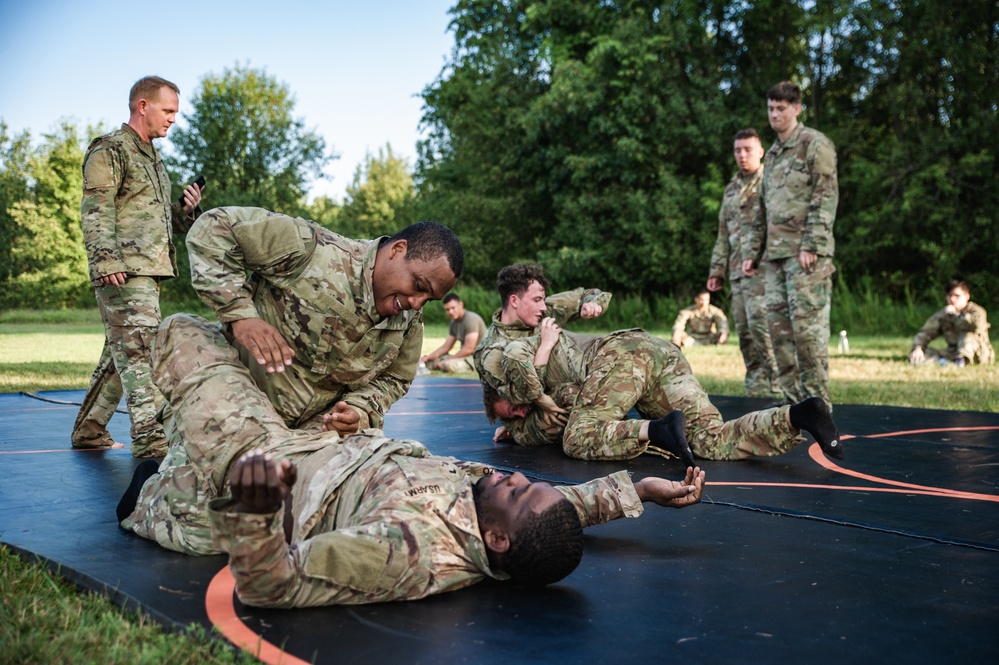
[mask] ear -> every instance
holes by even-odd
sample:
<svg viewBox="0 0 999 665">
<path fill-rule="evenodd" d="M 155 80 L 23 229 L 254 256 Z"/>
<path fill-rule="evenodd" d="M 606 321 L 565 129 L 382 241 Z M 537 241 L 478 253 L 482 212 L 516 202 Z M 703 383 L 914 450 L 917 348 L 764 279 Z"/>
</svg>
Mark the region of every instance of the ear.
<svg viewBox="0 0 999 665">
<path fill-rule="evenodd" d="M 405 258 L 408 252 L 408 241 L 403 238 L 392 243 L 389 249 L 389 258 L 393 260 L 400 258 Z"/>
<path fill-rule="evenodd" d="M 483 539 L 488 550 L 498 554 L 502 554 L 508 551 L 510 547 L 510 541 L 506 531 L 497 527 L 492 526 L 486 528 L 483 534 Z"/>
</svg>

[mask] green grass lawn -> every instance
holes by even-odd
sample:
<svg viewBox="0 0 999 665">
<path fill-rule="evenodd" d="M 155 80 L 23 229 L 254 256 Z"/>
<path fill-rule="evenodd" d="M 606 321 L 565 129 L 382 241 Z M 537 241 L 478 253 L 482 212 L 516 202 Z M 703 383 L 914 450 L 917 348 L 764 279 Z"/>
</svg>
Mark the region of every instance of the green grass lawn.
<svg viewBox="0 0 999 665">
<path fill-rule="evenodd" d="M 42 566 L 22 561 L 4 548 L 0 548 L 0 661 L 34 663 L 63 662 L 187 662 L 212 663 L 255 662 L 243 654 L 237 654 L 198 629 L 179 636 L 165 632 L 148 619 L 119 609 L 102 597 L 78 592 Z M 851 337 L 851 354 L 830 353 L 831 390 L 833 402 L 999 412 L 999 371 L 994 367 L 910 366 L 906 360 L 912 338 L 904 336 Z M 63 313 L 8 312 L 0 316 L 0 392 L 85 389 L 103 346 L 103 329 L 95 311 Z M 735 340 L 722 347 L 694 347 L 685 354 L 708 393 L 722 395 L 743 395 L 743 363 Z M 437 324 L 426 327 L 423 353 L 439 348 L 447 334 L 447 325 Z M 660 330 L 655 333 L 668 338 L 668 331 Z"/>
</svg>

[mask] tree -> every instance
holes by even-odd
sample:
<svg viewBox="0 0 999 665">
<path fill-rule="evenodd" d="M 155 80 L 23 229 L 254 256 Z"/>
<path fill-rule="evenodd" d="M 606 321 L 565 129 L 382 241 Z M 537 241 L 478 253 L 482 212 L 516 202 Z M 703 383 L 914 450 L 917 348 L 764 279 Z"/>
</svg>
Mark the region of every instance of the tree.
<svg viewBox="0 0 999 665">
<path fill-rule="evenodd" d="M 82 192 L 82 162 L 84 153 L 77 127 L 68 121 L 62 121 L 52 133 L 44 135 L 42 144 L 29 155 L 27 149 L 30 139 L 27 132 L 11 140 L 6 139 L 6 126 L 0 125 L 0 144 L 3 155 L 0 195 L 5 198 L 0 223 L 0 233 L 4 240 L 4 267 L 0 277 L 0 307 L 64 307 L 74 305 L 89 289 L 87 261 L 79 218 L 79 209 Z"/>
<path fill-rule="evenodd" d="M 377 156 L 367 154 L 363 163 L 356 167 L 351 184 L 347 187 L 345 201 L 339 212 L 336 231 L 349 237 L 372 238 L 382 235 L 390 235 L 415 221 L 413 205 L 415 191 L 407 160 L 394 155 L 389 144 L 378 150 Z"/>
<path fill-rule="evenodd" d="M 325 140 L 314 131 L 306 129 L 303 119 L 293 119 L 294 99 L 288 87 L 262 70 L 237 65 L 219 75 L 209 74 L 203 78 L 192 101 L 193 113 L 186 118 L 188 126 L 173 129 L 170 135 L 172 148 L 168 163 L 179 175 L 177 185 L 191 181 L 199 173 L 204 174 L 208 181 L 205 193 L 205 206 L 240 205 L 258 206 L 295 215 L 303 213 L 309 181 L 322 177 L 322 169 L 337 155 L 326 152 Z"/>
</svg>

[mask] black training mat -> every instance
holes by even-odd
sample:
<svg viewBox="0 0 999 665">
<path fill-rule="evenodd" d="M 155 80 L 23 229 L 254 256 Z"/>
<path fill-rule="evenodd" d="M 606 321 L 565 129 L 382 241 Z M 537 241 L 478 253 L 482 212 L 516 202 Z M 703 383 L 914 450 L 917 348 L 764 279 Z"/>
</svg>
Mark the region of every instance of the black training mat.
<svg viewBox="0 0 999 665">
<path fill-rule="evenodd" d="M 649 663 L 682 658 L 705 662 L 779 661 L 821 663 L 887 660 L 894 662 L 999 662 L 999 415 L 839 404 L 834 414 L 845 440 L 846 461 L 827 460 L 810 442 L 778 458 L 704 463 L 708 483 L 703 504 L 678 511 L 649 505 L 640 519 L 622 520 L 587 530 L 586 553 L 578 570 L 555 587 L 531 592 L 491 581 L 422 601 L 299 610 L 266 610 L 244 607 L 234 597 L 225 557 L 196 558 L 175 554 L 117 528 L 113 511 L 137 464 L 127 450 L 72 451 L 68 439 L 77 409 L 83 391 L 40 393 L 45 402 L 25 395 L 0 394 L 0 540 L 27 558 L 40 557 L 80 586 L 107 594 L 117 603 L 141 608 L 165 625 L 211 624 L 270 663 Z M 637 476 L 680 477 L 679 463 L 648 455 L 626 462 L 586 462 L 568 459 L 557 449 L 527 449 L 491 442 L 493 428 L 483 416 L 478 381 L 419 376 L 409 394 L 392 408 L 385 425 L 388 435 L 421 440 L 435 453 L 476 460 L 562 482 L 579 482 L 625 468 Z M 728 419 L 763 406 L 759 400 L 719 397 L 714 400 Z M 118 440 L 128 442 L 128 416 L 116 415 L 110 429 Z"/>
</svg>

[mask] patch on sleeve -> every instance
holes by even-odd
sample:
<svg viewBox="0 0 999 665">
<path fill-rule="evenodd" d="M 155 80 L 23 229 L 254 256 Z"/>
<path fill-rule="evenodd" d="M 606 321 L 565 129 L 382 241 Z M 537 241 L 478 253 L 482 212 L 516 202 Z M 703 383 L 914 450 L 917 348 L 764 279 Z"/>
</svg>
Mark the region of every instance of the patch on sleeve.
<svg viewBox="0 0 999 665">
<path fill-rule="evenodd" d="M 89 154 L 83 169 L 84 182 L 83 186 L 85 190 L 106 190 L 115 186 L 114 170 L 109 151 L 105 149 L 96 149 Z"/>
<path fill-rule="evenodd" d="M 355 533 L 333 531 L 311 538 L 305 564 L 305 571 L 309 576 L 323 579 L 364 592 L 376 592 L 393 588 L 405 571 L 405 562 L 394 552 L 391 543 Z"/>
</svg>

